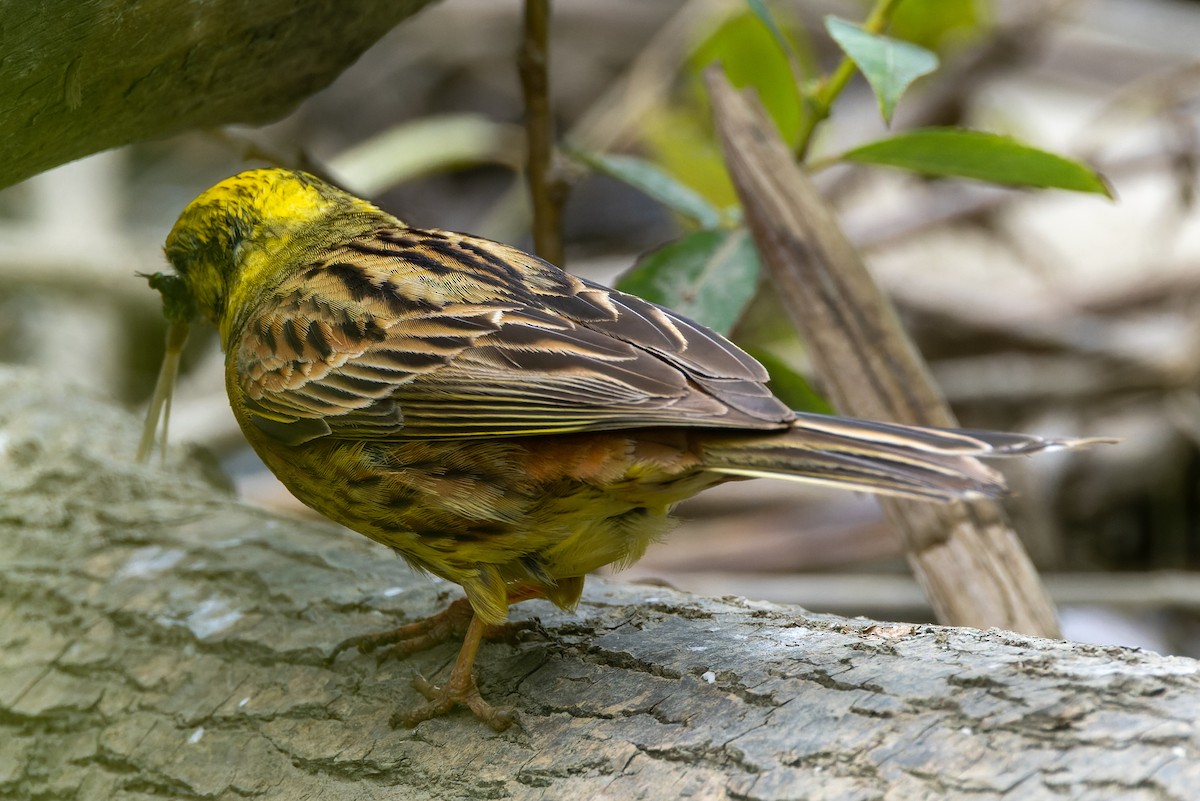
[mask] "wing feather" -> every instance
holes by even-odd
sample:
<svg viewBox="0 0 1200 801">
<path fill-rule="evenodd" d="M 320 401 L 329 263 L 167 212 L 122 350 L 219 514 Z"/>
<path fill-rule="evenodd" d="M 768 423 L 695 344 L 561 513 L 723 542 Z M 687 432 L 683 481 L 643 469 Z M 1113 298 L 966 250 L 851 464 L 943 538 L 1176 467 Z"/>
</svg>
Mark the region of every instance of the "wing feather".
<svg viewBox="0 0 1200 801">
<path fill-rule="evenodd" d="M 245 323 L 233 355 L 242 403 L 271 435 L 294 442 L 318 436 L 400 439 L 558 433 L 649 426 L 703 426 L 766 429 L 784 427 L 794 415 L 762 385 L 768 376 L 760 365 L 731 343 L 700 325 L 649 302 L 576 278 L 543 261 L 506 245 L 446 232 L 391 228 L 353 239 L 299 270 Z"/>
</svg>

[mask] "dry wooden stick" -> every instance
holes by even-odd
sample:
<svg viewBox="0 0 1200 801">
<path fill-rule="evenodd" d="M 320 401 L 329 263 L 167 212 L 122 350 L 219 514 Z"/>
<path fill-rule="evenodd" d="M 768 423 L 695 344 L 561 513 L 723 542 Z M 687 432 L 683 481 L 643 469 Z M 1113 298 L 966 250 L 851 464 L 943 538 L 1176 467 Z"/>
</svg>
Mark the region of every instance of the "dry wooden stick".
<svg viewBox="0 0 1200 801">
<path fill-rule="evenodd" d="M 746 220 L 781 298 L 810 348 L 814 365 L 832 402 L 840 411 L 857 416 L 912 424 L 951 426 L 957 424 L 891 307 L 805 173 L 798 166 L 757 103 L 737 93 L 719 69 L 711 69 L 706 77 L 728 167 L 741 200 Z M 992 626 L 1044 636 L 1058 636 L 1059 630 L 1052 602 L 999 505 L 989 501 L 938 505 L 882 499 L 886 513 L 902 534 L 909 560 L 940 621 L 957 625 Z"/>
<path fill-rule="evenodd" d="M 522 43 L 517 59 L 525 107 L 525 124 L 527 140 L 527 177 L 533 213 L 533 239 L 537 254 L 552 263 L 563 266 L 564 258 L 561 230 L 561 216 L 568 186 L 557 174 L 555 166 L 554 124 L 549 94 L 548 55 L 548 33 L 550 13 L 550 0 L 526 0 Z"/>
</svg>

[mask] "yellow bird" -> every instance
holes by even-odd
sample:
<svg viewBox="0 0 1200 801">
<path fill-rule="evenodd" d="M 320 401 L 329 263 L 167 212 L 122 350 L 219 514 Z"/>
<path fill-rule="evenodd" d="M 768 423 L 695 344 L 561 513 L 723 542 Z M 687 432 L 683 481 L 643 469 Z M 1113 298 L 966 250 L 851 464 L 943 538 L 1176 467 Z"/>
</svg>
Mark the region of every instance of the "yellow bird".
<svg viewBox="0 0 1200 801">
<path fill-rule="evenodd" d="M 141 450 L 149 451 L 188 323 L 199 316 L 217 325 L 226 359 L 226 385 L 232 409 L 251 446 L 296 497 L 325 516 L 392 548 L 411 565 L 463 586 L 467 598 L 439 615 L 392 632 L 347 641 L 366 650 L 390 642 L 403 654 L 462 633 L 464 644 L 448 681 L 441 688 L 417 680 L 428 702 L 400 719 L 411 725 L 463 703 L 496 729 L 506 728 L 514 718 L 480 697 L 471 671 L 481 636 L 505 620 L 510 603 L 540 597 L 568 610 L 578 603 L 586 574 L 608 564 L 630 564 L 669 529 L 671 507 L 705 488 L 733 479 L 775 477 L 938 501 L 1002 494 L 1002 478 L 973 457 L 1015 455 L 1077 443 L 1016 434 L 920 428 L 793 412 L 770 393 L 764 368 L 722 336 L 665 308 L 585 280 L 515 248 L 463 234 L 410 227 L 378 208 L 304 173 L 274 168 L 243 172 L 207 190 L 185 209 L 167 239 L 166 254 L 176 273 L 152 276 L 174 330 Z"/>
</svg>

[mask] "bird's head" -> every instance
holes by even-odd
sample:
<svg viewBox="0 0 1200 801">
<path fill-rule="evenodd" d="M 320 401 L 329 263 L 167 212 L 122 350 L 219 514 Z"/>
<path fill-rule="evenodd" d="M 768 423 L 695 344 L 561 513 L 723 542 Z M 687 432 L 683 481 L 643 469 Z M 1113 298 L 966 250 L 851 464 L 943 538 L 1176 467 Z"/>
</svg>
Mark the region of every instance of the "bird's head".
<svg viewBox="0 0 1200 801">
<path fill-rule="evenodd" d="M 169 406 L 180 357 L 191 323 L 201 316 L 217 326 L 224 347 L 246 319 L 284 280 L 332 246 L 382 225 L 400 225 L 399 221 L 368 203 L 303 172 L 273 168 L 247 171 L 222 181 L 200 195 L 185 208 L 166 240 L 165 253 L 175 272 L 147 275 L 150 285 L 162 294 L 164 315 L 169 322 L 167 347 L 156 388 L 151 400 L 139 452 L 139 461 L 149 458 L 160 416 Z"/>
<path fill-rule="evenodd" d="M 185 208 L 166 240 L 165 253 L 176 274 L 156 274 L 150 283 L 164 295 L 164 310 L 169 319 L 206 318 L 220 328 L 224 339 L 237 312 L 248 312 L 263 295 L 304 264 L 306 255 L 393 219 L 368 203 L 303 172 L 272 168 L 247 171 L 226 179 L 202 193 Z"/>
</svg>

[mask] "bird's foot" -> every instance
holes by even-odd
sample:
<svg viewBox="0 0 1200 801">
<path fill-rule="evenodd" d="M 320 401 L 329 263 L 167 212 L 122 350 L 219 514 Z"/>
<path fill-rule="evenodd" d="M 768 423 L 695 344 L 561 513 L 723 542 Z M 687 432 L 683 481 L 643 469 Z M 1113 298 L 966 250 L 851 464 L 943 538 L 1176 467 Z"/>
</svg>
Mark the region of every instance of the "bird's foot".
<svg viewBox="0 0 1200 801">
<path fill-rule="evenodd" d="M 443 686 L 435 686 L 419 674 L 413 681 L 413 686 L 429 701 L 407 712 L 398 712 L 391 719 L 392 725 L 415 726 L 419 723 L 444 714 L 460 704 L 467 706 L 477 717 L 498 732 L 504 731 L 516 721 L 516 711 L 510 708 L 494 706 L 483 699 L 470 672 L 460 675 L 457 669 Z"/>
<path fill-rule="evenodd" d="M 541 628 L 536 620 L 497 624 L 483 624 L 474 614 L 468 600 L 463 599 L 453 603 L 440 613 L 390 631 L 349 638 L 336 646 L 329 658 L 331 662 L 342 652 L 352 647 L 367 653 L 386 647 L 380 657 L 395 656 L 403 657 L 461 636 L 463 642 L 449 679 L 440 688 L 418 675 L 412 683 L 428 702 L 408 712 L 399 712 L 390 719 L 393 725 L 414 726 L 421 722 L 444 714 L 458 705 L 465 705 L 480 719 L 497 731 L 504 731 L 517 720 L 515 710 L 493 706 L 481 697 L 473 675 L 473 666 L 478 646 L 482 640 L 511 640 L 522 631 Z"/>
</svg>

